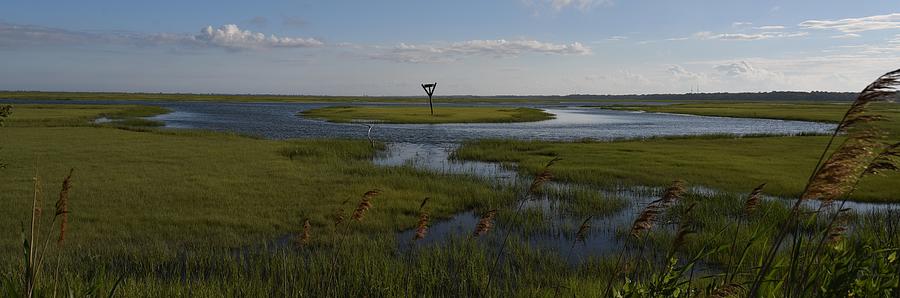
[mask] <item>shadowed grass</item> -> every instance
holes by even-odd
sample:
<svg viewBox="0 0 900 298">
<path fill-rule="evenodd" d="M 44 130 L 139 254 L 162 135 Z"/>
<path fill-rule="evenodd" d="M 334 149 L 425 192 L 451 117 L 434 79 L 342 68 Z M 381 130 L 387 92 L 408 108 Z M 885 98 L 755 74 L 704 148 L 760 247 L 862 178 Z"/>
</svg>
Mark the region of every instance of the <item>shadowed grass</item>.
<svg viewBox="0 0 900 298">
<path fill-rule="evenodd" d="M 342 123 L 359 121 L 406 124 L 469 123 L 531 122 L 552 119 L 553 115 L 537 109 L 527 108 L 466 107 L 437 107 L 433 116 L 427 107 L 355 107 L 341 106 L 343 107 L 330 107 L 308 110 L 301 113 L 304 117 L 322 118 L 332 122 L 338 122 Z"/>
</svg>

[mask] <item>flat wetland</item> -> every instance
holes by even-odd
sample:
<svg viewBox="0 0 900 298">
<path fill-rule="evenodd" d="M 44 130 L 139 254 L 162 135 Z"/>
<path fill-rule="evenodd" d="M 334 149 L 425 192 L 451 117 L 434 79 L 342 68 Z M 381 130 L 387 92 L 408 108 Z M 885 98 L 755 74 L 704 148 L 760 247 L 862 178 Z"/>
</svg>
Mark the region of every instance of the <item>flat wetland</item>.
<svg viewBox="0 0 900 298">
<path fill-rule="evenodd" d="M 437 112 L 432 114 L 431 109 L 423 107 L 363 107 L 337 106 L 308 110 L 301 113 L 305 117 L 320 118 L 337 123 L 358 122 L 404 124 L 428 124 L 451 123 L 494 123 L 517 122 L 532 122 L 553 119 L 553 115 L 537 109 L 529 108 L 502 108 L 480 107 L 439 107 Z"/>
<path fill-rule="evenodd" d="M 0 131 L 0 195 L 5 207 L 0 212 L 0 295 L 20 296 L 23 237 L 36 207 L 43 212 L 41 231 L 53 231 L 47 266 L 38 276 L 37 293 L 41 297 L 69 291 L 81 295 L 154 296 L 602 296 L 617 293 L 624 296 L 715 296 L 735 283 L 744 294 L 752 287 L 757 269 L 772 255 L 771 282 L 764 282 L 760 291 L 777 296 L 823 283 L 842 283 L 826 273 L 844 270 L 850 278 L 879 284 L 827 293 L 897 294 L 898 272 L 900 175 L 891 171 L 863 177 L 852 193 L 823 208 L 819 203 L 797 205 L 805 220 L 796 223 L 785 245 L 771 253 L 769 248 L 796 214 L 791 205 L 804 189 L 836 125 L 851 103 L 780 102 L 621 104 L 606 109 L 510 102 L 503 105 L 436 105 L 434 118 L 424 104 L 388 106 L 328 104 L 217 103 L 214 96 L 188 95 L 198 103 L 166 102 L 180 95 L 141 94 L 131 102 L 66 102 L 0 101 L 13 106 Z M 64 243 L 56 243 L 59 222 L 47 222 L 59 205 L 60 185 L 72 169 Z M 885 142 L 897 142 L 897 104 L 878 104 Z M 19 98 L 109 99 L 77 94 L 21 93 Z M 839 134 L 829 152 L 853 138 L 853 134 Z M 790 279 L 790 270 L 802 272 L 804 277 Z M 113 99 L 129 94 L 107 94 Z"/>
</svg>

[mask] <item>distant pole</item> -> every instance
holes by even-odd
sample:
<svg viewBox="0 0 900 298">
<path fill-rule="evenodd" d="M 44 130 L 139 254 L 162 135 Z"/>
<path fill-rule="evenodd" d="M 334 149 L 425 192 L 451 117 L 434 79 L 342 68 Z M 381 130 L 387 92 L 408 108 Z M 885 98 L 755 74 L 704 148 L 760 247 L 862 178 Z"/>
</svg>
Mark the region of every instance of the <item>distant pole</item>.
<svg viewBox="0 0 900 298">
<path fill-rule="evenodd" d="M 435 82 L 436 83 L 428 84 L 423 84 L 421 85 L 422 87 L 425 91 L 428 96 L 430 109 L 432 117 L 434 115 L 433 108 L 432 96 L 437 83 Z"/>
</svg>

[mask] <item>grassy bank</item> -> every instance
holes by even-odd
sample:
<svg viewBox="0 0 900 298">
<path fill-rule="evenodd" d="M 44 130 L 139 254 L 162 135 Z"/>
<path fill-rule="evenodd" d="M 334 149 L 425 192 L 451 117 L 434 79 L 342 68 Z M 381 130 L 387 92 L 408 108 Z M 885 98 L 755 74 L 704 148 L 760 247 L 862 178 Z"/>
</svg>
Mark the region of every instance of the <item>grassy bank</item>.
<svg viewBox="0 0 900 298">
<path fill-rule="evenodd" d="M 617 106 L 604 107 L 610 109 L 655 112 L 686 114 L 708 116 L 712 116 L 773 119 L 827 122 L 835 123 L 840 121 L 850 104 L 845 102 L 839 103 L 781 103 L 759 102 L 727 103 L 720 103 L 709 102 L 701 103 L 662 105 Z M 900 119 L 900 107 L 895 104 L 883 104 L 874 108 L 886 114 L 889 118 Z"/>
<path fill-rule="evenodd" d="M 590 103 L 605 102 L 609 103 L 624 102 L 683 102 L 706 101 L 712 102 L 731 101 L 806 101 L 810 102 L 829 101 L 851 101 L 855 95 L 851 93 L 795 92 L 771 92 L 765 93 L 654 94 L 632 95 L 555 95 L 517 96 L 511 95 L 489 96 L 439 95 L 434 98 L 438 102 L 473 103 L 479 102 L 529 103 Z M 208 94 L 186 93 L 150 93 L 128 92 L 61 92 L 39 91 L 0 91 L 0 99 L 59 100 L 132 100 L 155 101 L 220 101 L 243 102 L 378 102 L 421 103 L 428 102 L 423 92 L 421 96 L 328 96 L 306 95 L 248 94 Z"/>
<path fill-rule="evenodd" d="M 369 102 L 406 103 L 427 103 L 427 97 L 423 96 L 327 96 L 305 95 L 277 95 L 255 94 L 202 94 L 180 93 L 135 93 L 113 92 L 54 92 L 22 91 L 0 91 L 0 99 L 56 100 L 113 100 L 136 101 L 189 101 L 242 102 L 318 102 L 341 103 Z M 435 100 L 441 102 L 466 103 L 547 103 L 570 102 L 619 102 L 650 101 L 645 99 L 635 98 L 573 98 L 562 96 L 490 96 L 486 97 L 468 96 L 435 96 Z M 659 101 L 665 99 L 654 99 L 651 101 Z"/>
<path fill-rule="evenodd" d="M 372 189 L 380 189 L 383 193 L 363 230 L 395 231 L 415 225 L 415 210 L 423 197 L 432 197 L 433 216 L 440 217 L 477 206 L 496 206 L 509 199 L 509 194 L 495 191 L 486 184 L 469 179 L 423 173 L 404 168 L 379 168 L 368 162 L 374 150 L 367 142 L 334 140 L 268 141 L 228 135 L 198 132 L 143 133 L 110 128 L 8 128 L 0 131 L 3 141 L 2 154 L 8 165 L 0 177 L 0 194 L 9 205 L 0 212 L 0 226 L 15 227 L 25 218 L 32 189 L 31 178 L 37 174 L 47 182 L 45 189 L 53 189 L 69 168 L 75 168 L 78 187 L 73 190 L 71 207 L 74 211 L 71 246 L 92 246 L 97 243 L 120 243 L 119 248 L 131 246 L 138 251 L 145 245 L 212 245 L 230 247 L 267 241 L 297 230 L 301 221 L 308 218 L 322 233 L 334 231 L 328 217 L 344 200 L 351 199 L 346 208 L 353 208 L 361 194 Z M 1 247 L 8 257 L 17 253 L 18 228 L 0 230 Z"/>
<path fill-rule="evenodd" d="M 4 124 L 11 127 L 38 127 L 84 126 L 91 125 L 93 120 L 101 118 L 108 118 L 110 124 L 139 124 L 134 126 L 159 126 L 163 123 L 139 118 L 148 117 L 169 112 L 169 110 L 161 107 L 132 105 L 78 105 L 56 104 L 18 104 L 11 110 L 11 114 Z"/>
<path fill-rule="evenodd" d="M 301 113 L 304 117 L 321 118 L 333 122 L 371 121 L 385 123 L 420 124 L 459 123 L 493 123 L 516 122 L 531 122 L 552 119 L 553 115 L 537 109 L 529 108 L 466 107 L 437 107 L 433 116 L 428 106 L 416 107 L 366 107 L 358 106 L 352 107 L 345 106 L 341 107 L 331 107 L 308 110 Z"/>
<path fill-rule="evenodd" d="M 538 172 L 549 156 L 559 156 L 565 158 L 557 164 L 555 176 L 562 180 L 603 185 L 650 185 L 661 186 L 669 183 L 672 177 L 680 177 L 691 183 L 728 191 L 746 192 L 749 185 L 768 183 L 767 193 L 792 198 L 800 193 L 827 141 L 827 137 L 806 136 L 802 137 L 752 137 L 748 138 L 704 137 L 664 138 L 610 142 L 559 142 L 496 140 L 482 140 L 466 143 L 456 151 L 455 157 L 459 159 L 503 162 L 516 164 L 521 172 L 533 174 Z M 853 194 L 854 200 L 880 202 L 896 202 L 900 196 L 900 188 L 895 187 L 900 175 L 871 177 L 862 182 L 858 191 Z"/>
</svg>

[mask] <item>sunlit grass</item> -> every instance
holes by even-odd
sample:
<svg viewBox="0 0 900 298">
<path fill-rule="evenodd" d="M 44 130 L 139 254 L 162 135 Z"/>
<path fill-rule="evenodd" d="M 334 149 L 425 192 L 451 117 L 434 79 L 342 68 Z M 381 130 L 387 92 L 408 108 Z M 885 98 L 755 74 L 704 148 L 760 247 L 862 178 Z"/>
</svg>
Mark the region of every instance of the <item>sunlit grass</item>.
<svg viewBox="0 0 900 298">
<path fill-rule="evenodd" d="M 501 162 L 515 164 L 521 172 L 531 174 L 539 172 L 549 156 L 565 157 L 555 166 L 555 175 L 559 180 L 605 186 L 628 185 L 664 186 L 671 182 L 672 177 L 680 177 L 693 184 L 731 192 L 749 192 L 748 187 L 768 182 L 767 193 L 792 198 L 800 193 L 827 139 L 820 136 L 804 136 L 800 137 L 763 137 L 741 138 L 732 137 L 704 138 L 669 138 L 607 142 L 562 142 L 499 140 L 480 140 L 464 143 L 453 156 L 460 159 Z M 862 181 L 858 191 L 853 194 L 854 200 L 886 202 L 897 201 L 900 196 L 900 188 L 895 187 L 899 175 L 869 177 Z"/>
</svg>

